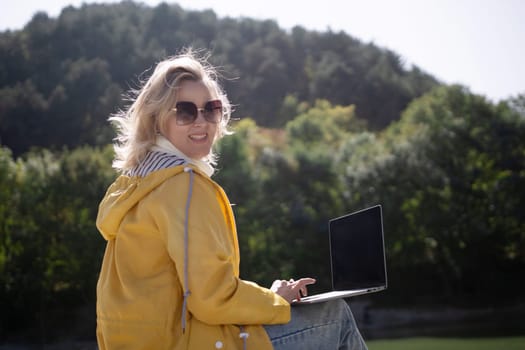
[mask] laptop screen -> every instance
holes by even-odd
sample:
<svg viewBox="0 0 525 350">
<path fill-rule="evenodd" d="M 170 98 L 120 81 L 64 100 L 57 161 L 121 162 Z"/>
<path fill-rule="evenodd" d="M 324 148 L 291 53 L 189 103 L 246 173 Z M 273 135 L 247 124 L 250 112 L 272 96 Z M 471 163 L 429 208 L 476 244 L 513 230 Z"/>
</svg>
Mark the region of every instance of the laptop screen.
<svg viewBox="0 0 525 350">
<path fill-rule="evenodd" d="M 386 286 L 386 275 L 381 205 L 376 206 L 343 216 L 329 221 L 330 249 L 331 257 L 333 290 L 340 290 L 359 289 Z"/>
</svg>

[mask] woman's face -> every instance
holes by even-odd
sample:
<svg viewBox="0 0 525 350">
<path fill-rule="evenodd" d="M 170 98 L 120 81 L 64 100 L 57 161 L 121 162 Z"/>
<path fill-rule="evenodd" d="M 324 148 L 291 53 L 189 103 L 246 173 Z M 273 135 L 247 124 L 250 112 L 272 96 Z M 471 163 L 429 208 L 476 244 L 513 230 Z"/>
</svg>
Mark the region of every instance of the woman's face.
<svg viewBox="0 0 525 350">
<path fill-rule="evenodd" d="M 187 125 L 178 125 L 175 113 L 170 116 L 167 123 L 167 135 L 164 135 L 173 145 L 187 156 L 193 159 L 201 159 L 209 155 L 213 144 L 218 133 L 219 124 L 208 122 L 204 117 L 200 110 L 194 122 Z M 217 96 L 212 96 L 209 90 L 203 82 L 199 81 L 183 81 L 178 91 L 178 95 L 177 102 L 191 102 L 195 104 L 199 110 L 203 108 L 208 101 L 217 99 Z"/>
</svg>

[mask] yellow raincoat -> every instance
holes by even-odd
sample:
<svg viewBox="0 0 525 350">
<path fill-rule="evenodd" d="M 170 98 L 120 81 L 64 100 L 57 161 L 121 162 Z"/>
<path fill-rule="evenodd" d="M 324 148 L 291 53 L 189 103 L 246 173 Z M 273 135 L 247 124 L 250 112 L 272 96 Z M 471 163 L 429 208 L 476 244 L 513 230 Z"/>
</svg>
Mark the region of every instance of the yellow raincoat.
<svg viewBox="0 0 525 350">
<path fill-rule="evenodd" d="M 260 350 L 273 348 L 262 325 L 286 323 L 290 320 L 290 306 L 288 302 L 270 290 L 239 278 L 239 252 L 234 217 L 228 200 L 221 187 L 194 167 L 177 166 L 156 171 L 143 178 L 120 176 L 109 188 L 99 207 L 97 226 L 107 242 L 105 254 L 97 287 L 97 337 L 100 350 L 131 349 L 243 349 L 243 340 L 240 335 L 247 337 L 247 348 Z"/>
</svg>

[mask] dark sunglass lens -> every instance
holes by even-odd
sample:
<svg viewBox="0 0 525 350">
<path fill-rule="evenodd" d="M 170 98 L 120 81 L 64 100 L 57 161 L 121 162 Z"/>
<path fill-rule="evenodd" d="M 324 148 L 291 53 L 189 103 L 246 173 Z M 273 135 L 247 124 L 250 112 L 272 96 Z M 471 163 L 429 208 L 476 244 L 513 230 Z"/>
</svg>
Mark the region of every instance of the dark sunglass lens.
<svg viewBox="0 0 525 350">
<path fill-rule="evenodd" d="M 214 100 L 206 103 L 204 107 L 204 115 L 207 121 L 214 123 L 217 123 L 221 121 L 222 117 L 222 104 L 220 100 Z"/>
<path fill-rule="evenodd" d="M 181 125 L 185 125 L 193 123 L 197 117 L 197 108 L 195 104 L 191 102 L 178 102 L 176 105 L 176 116 L 177 124 Z"/>
</svg>

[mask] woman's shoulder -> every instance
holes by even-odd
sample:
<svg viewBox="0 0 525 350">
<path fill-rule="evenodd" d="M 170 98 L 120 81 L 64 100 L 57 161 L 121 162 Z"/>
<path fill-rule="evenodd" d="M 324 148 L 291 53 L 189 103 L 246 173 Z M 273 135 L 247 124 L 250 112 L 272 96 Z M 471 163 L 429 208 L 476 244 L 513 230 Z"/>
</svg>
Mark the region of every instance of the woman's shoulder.
<svg viewBox="0 0 525 350">
<path fill-rule="evenodd" d="M 155 191 L 158 196 L 172 197 L 182 196 L 186 197 L 191 189 L 192 196 L 215 196 L 220 186 L 195 167 L 189 164 L 185 164 L 179 166 L 163 169 L 151 174 L 143 180 L 151 183 L 149 184 L 155 183 Z"/>
</svg>

